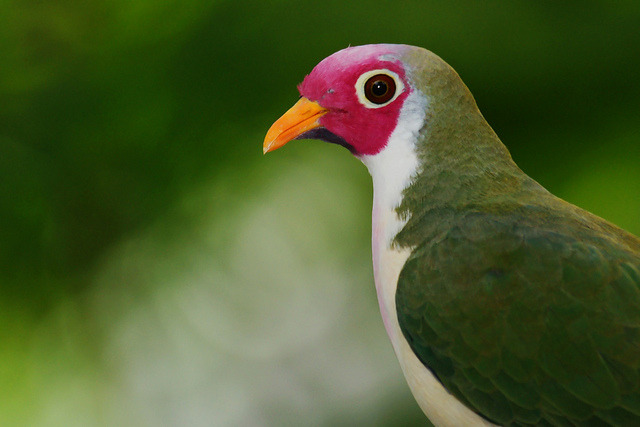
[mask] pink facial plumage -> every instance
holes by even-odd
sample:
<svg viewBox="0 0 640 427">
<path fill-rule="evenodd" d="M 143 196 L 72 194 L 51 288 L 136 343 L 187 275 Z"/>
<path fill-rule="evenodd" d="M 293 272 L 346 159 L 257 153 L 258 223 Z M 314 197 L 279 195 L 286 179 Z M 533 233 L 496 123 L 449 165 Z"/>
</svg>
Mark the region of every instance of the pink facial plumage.
<svg viewBox="0 0 640 427">
<path fill-rule="evenodd" d="M 342 50 L 328 57 L 319 63 L 298 87 L 300 94 L 312 101 L 316 101 L 329 112 L 320 119 L 320 124 L 328 130 L 344 139 L 353 147 L 354 154 L 358 156 L 376 154 L 384 148 L 391 134 L 396 127 L 401 108 L 405 99 L 411 93 L 411 87 L 406 80 L 406 73 L 398 56 L 398 47 L 381 44 L 354 48 L 350 47 Z M 403 80 L 404 90 L 395 101 L 383 107 L 372 109 L 365 106 L 359 101 L 355 86 L 357 79 L 362 73 L 377 69 L 386 69 L 394 72 Z"/>
</svg>

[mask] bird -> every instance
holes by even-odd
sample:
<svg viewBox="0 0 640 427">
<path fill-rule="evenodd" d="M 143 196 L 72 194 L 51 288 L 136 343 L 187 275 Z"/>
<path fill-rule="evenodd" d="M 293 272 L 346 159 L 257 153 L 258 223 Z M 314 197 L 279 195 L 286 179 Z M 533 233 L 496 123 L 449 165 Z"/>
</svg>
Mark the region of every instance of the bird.
<svg viewBox="0 0 640 427">
<path fill-rule="evenodd" d="M 517 167 L 509 152 L 481 113 L 472 94 L 453 68 L 430 50 L 409 45 L 379 44 L 348 47 L 321 60 L 297 87 L 301 98 L 269 128 L 262 147 L 265 154 L 298 139 L 316 139 L 344 146 L 367 167 L 373 182 L 372 251 L 375 286 L 383 323 L 412 394 L 427 417 L 435 426 L 524 425 L 640 425 L 640 238 L 605 220 L 555 196 Z"/>
</svg>

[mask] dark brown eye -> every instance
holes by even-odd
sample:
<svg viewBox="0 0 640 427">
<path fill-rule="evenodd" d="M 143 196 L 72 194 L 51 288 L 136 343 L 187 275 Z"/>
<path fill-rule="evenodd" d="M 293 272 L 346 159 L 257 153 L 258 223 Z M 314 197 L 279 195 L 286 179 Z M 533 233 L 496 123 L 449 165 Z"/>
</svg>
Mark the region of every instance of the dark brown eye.
<svg viewBox="0 0 640 427">
<path fill-rule="evenodd" d="M 386 74 L 378 74 L 373 76 L 366 81 L 364 88 L 365 97 L 371 102 L 375 104 L 383 104 L 392 99 L 396 91 L 396 85 L 394 79 L 390 76 Z"/>
</svg>

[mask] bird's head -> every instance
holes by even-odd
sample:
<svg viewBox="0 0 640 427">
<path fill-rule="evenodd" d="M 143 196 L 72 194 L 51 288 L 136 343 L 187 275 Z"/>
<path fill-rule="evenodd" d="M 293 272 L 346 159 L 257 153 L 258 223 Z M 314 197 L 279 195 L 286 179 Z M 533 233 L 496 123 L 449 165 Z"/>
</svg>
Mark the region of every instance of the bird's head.
<svg viewBox="0 0 640 427">
<path fill-rule="evenodd" d="M 438 177 L 452 187 L 451 176 L 467 177 L 469 181 L 480 182 L 478 177 L 487 171 L 496 172 L 497 168 L 517 169 L 505 147 L 482 116 L 471 93 L 453 68 L 436 55 L 426 49 L 405 45 L 380 44 L 350 47 L 333 54 L 319 63 L 298 87 L 301 99 L 270 127 L 262 146 L 265 154 L 295 139 L 317 139 L 345 146 L 368 167 L 376 185 L 376 181 L 398 193 L 409 185 L 418 174 L 433 182 Z M 495 185 L 496 180 L 487 175 L 487 185 Z"/>
<path fill-rule="evenodd" d="M 406 58 L 416 48 L 403 45 L 382 44 L 350 47 L 333 54 L 319 63 L 298 87 L 301 97 L 295 105 L 273 124 L 266 136 L 263 147 L 265 153 L 274 150 L 295 139 L 318 139 L 345 146 L 357 157 L 375 155 L 385 148 L 390 136 L 397 126 L 403 107 L 415 89 L 415 84 L 409 77 L 410 70 Z M 425 111 L 423 104 L 419 110 Z"/>
</svg>

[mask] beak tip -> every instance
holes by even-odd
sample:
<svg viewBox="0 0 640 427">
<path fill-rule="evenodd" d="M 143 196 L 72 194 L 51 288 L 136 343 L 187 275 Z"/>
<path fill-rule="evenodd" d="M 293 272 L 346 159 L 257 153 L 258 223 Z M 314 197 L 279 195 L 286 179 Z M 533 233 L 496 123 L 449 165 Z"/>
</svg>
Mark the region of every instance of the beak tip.
<svg viewBox="0 0 640 427">
<path fill-rule="evenodd" d="M 263 155 L 266 154 L 274 149 L 274 143 L 275 141 L 271 138 L 272 139 L 266 138 L 263 144 Z"/>
<path fill-rule="evenodd" d="M 328 111 L 314 101 L 309 101 L 306 97 L 301 97 L 296 104 L 292 107 L 272 125 L 268 131 L 263 144 L 263 155 L 271 151 L 278 149 L 290 141 L 297 138 L 306 131 L 316 128 L 321 126 L 318 119 Z"/>
</svg>

